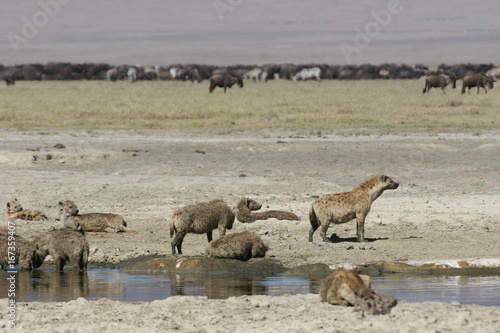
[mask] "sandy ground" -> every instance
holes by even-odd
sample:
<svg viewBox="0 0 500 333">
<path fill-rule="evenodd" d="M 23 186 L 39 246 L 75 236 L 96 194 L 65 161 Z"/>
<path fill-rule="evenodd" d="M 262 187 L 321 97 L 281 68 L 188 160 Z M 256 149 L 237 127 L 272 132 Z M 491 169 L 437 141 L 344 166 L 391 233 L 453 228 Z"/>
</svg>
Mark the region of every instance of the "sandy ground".
<svg viewBox="0 0 500 333">
<path fill-rule="evenodd" d="M 42 210 L 50 219 L 45 222 L 17 222 L 17 233 L 28 238 L 51 227 L 59 227 L 57 202 L 68 199 L 76 202 L 82 212 L 107 212 L 123 214 L 135 232 L 114 234 L 87 233 L 91 249 L 90 261 L 94 264 L 115 264 L 123 260 L 149 254 L 170 255 L 169 218 L 176 209 L 188 204 L 220 198 L 234 206 L 241 197 L 247 196 L 263 203 L 263 209 L 278 209 L 292 211 L 301 217 L 301 221 L 266 220 L 248 224 L 236 222 L 232 232 L 250 230 L 258 233 L 269 246 L 268 256 L 291 268 L 307 264 L 324 263 L 333 267 L 351 267 L 375 261 L 386 261 L 412 264 L 441 263 L 456 267 L 460 265 L 499 266 L 500 197 L 497 192 L 500 179 L 500 132 L 438 133 L 434 132 L 384 133 L 358 129 L 318 135 L 306 132 L 261 131 L 257 132 L 111 131 L 62 131 L 26 132 L 1 130 L 0 155 L 2 194 L 4 203 L 16 196 L 25 209 Z M 500 332 L 499 307 L 436 303 L 400 303 L 390 315 L 373 317 L 319 302 L 319 296 L 311 295 L 277 297 L 259 296 L 232 297 L 226 300 L 209 300 L 203 297 L 176 297 L 148 303 L 127 303 L 104 300 L 94 301 L 76 300 L 65 303 L 18 303 L 17 331 L 134 331 L 134 327 L 155 331 L 208 332 L 288 331 L 293 332 L 377 331 L 430 332 L 445 331 Z M 307 242 L 309 228 L 308 211 L 314 196 L 349 190 L 382 171 L 402 184 L 397 190 L 385 192 L 373 205 L 366 223 L 365 236 L 369 242 L 361 244 L 355 242 L 355 222 L 331 227 L 328 234 L 336 233 L 341 241 L 331 244 L 322 243 L 317 232 L 312 243 Z M 183 244 L 184 256 L 203 256 L 207 236 L 188 234 Z M 0 330 L 11 329 L 2 313 Z M 7 308 L 7 299 L 2 299 L 0 307 Z M 53 148 L 56 143 L 64 144 L 64 149 Z"/>
</svg>

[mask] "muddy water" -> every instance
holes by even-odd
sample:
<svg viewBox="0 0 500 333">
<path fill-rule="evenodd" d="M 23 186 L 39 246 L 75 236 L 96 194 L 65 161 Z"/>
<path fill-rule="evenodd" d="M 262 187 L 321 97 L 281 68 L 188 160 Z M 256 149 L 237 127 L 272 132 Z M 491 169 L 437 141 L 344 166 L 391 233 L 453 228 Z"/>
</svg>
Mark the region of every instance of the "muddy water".
<svg viewBox="0 0 500 333">
<path fill-rule="evenodd" d="M 306 279 L 297 277 L 220 275 L 214 274 L 161 274 L 133 273 L 115 269 L 92 269 L 87 272 L 67 271 L 59 273 L 51 271 L 19 272 L 16 282 L 16 295 L 18 301 L 65 301 L 83 297 L 89 300 L 104 298 L 123 301 L 151 301 L 177 295 L 207 296 L 208 298 L 221 299 L 232 296 L 249 295 L 264 295 L 277 296 L 287 294 L 296 294 L 319 293 L 320 279 Z M 384 294 L 412 302 L 423 301 L 457 302 L 465 304 L 500 305 L 500 276 L 466 277 L 462 276 L 444 277 L 426 277 L 393 275 L 395 276 L 372 277 L 372 286 Z M 1 272 L 0 297 L 6 297 L 7 293 L 6 273 Z"/>
</svg>

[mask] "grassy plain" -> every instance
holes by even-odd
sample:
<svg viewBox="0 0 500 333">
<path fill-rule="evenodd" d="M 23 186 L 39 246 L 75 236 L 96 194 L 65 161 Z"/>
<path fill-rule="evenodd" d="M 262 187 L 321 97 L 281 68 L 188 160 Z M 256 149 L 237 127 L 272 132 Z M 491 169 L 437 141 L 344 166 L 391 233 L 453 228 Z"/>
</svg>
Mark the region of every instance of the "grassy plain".
<svg viewBox="0 0 500 333">
<path fill-rule="evenodd" d="M 0 91 L 0 127 L 23 129 L 57 128 L 94 129 L 225 129 L 236 130 L 274 128 L 320 131 L 342 128 L 370 128 L 386 130 L 401 129 L 485 129 L 500 128 L 500 94 L 497 87 L 485 95 L 483 90 L 478 96 L 474 88 L 469 95 L 460 95 L 461 81 L 457 82 L 457 90 L 447 89 L 447 94 L 441 95 L 436 88 L 426 95 L 421 94 L 424 84 L 421 80 L 391 80 L 349 81 L 327 80 L 320 82 L 299 82 L 294 84 L 289 81 L 279 80 L 262 83 L 247 82 L 242 89 L 234 87 L 225 94 L 218 88 L 210 95 L 208 91 L 208 82 L 197 83 L 164 81 L 122 82 L 87 81 L 18 81 L 14 87 L 1 86 Z"/>
</svg>

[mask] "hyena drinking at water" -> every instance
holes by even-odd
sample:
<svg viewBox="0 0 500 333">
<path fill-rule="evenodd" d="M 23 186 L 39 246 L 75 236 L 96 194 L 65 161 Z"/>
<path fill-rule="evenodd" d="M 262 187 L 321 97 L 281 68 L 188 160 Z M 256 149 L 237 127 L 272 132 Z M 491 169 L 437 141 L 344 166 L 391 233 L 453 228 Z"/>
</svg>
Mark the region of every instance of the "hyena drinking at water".
<svg viewBox="0 0 500 333">
<path fill-rule="evenodd" d="M 338 269 L 322 280 L 320 292 L 320 300 L 334 305 L 349 306 L 355 306 L 354 311 L 360 311 L 367 312 L 374 315 L 390 313 L 392 307 L 397 306 L 397 299 L 392 297 L 388 297 L 381 294 L 372 289 L 370 285 L 370 277 L 366 275 L 362 275 L 352 271 L 343 269 Z"/>
</svg>

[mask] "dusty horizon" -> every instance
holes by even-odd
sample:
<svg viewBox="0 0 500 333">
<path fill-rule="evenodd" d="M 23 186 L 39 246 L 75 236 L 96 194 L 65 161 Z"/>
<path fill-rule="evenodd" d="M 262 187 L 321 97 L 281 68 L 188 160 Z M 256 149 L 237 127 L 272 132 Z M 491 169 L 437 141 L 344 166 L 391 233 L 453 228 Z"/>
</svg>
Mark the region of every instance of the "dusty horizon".
<svg viewBox="0 0 500 333">
<path fill-rule="evenodd" d="M 476 63 L 498 63 L 500 48 L 497 41 L 500 30 L 497 21 L 500 10 L 493 0 L 472 3 L 464 0 L 435 2 L 427 1 L 412 2 L 408 0 L 360 1 L 353 3 L 322 0 L 305 1 L 301 0 L 267 2 L 263 0 L 247 1 L 242 0 L 186 1 L 175 0 L 167 1 L 152 0 L 141 2 L 126 0 L 105 1 L 51 0 L 26 1 L 8 1 L 3 5 L 0 23 L 3 36 L 0 40 L 0 64 L 10 65 L 59 61 L 81 63 L 88 62 L 118 64 L 166 65 L 178 63 L 194 63 L 216 65 L 281 63 L 373 64 L 393 63 L 413 65 L 420 63 L 435 69 L 439 64 Z"/>
</svg>

